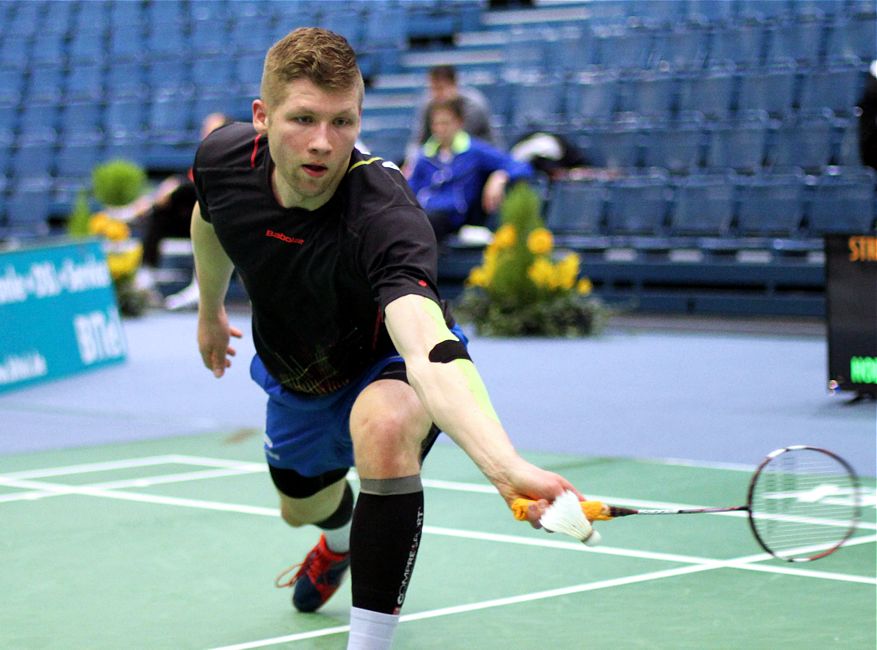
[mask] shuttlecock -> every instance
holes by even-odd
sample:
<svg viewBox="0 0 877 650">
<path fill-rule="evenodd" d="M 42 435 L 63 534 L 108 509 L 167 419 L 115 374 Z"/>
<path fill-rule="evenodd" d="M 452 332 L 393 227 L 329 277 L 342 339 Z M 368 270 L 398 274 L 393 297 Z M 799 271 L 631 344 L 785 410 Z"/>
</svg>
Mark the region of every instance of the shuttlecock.
<svg viewBox="0 0 877 650">
<path fill-rule="evenodd" d="M 548 531 L 567 534 L 590 546 L 596 545 L 600 541 L 600 537 L 583 513 L 579 500 L 575 493 L 568 490 L 556 498 L 543 514 L 538 522 Z"/>
</svg>

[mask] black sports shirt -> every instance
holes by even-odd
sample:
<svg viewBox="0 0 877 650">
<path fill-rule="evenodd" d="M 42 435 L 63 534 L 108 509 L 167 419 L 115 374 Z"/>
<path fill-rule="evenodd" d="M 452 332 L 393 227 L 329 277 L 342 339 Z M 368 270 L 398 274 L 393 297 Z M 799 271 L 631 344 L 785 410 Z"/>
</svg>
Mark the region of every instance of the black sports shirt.
<svg viewBox="0 0 877 650">
<path fill-rule="evenodd" d="M 436 239 L 428 220 L 395 165 L 354 150 L 346 174 L 330 201 L 314 211 L 280 206 L 273 193 L 271 179 L 274 164 L 269 154 L 267 139 L 246 123 L 235 123 L 216 130 L 202 142 L 195 157 L 194 179 L 202 217 L 211 223 L 220 242 L 236 268 L 252 302 L 254 345 L 266 368 L 287 390 L 314 395 L 330 393 L 346 384 L 379 358 L 395 352 L 383 323 L 383 309 L 396 298 L 414 293 L 438 301 Z"/>
</svg>

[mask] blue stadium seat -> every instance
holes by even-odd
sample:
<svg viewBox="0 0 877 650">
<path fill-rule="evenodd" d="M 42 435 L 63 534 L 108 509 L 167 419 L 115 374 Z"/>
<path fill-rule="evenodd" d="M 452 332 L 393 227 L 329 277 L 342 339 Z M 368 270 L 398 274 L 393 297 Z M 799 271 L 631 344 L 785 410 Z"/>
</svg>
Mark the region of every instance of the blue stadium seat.
<svg viewBox="0 0 877 650">
<path fill-rule="evenodd" d="M 744 71 L 739 76 L 738 85 L 737 110 L 763 110 L 773 117 L 781 117 L 791 110 L 795 99 L 796 77 L 796 68 L 794 64 L 780 64 Z"/>
<path fill-rule="evenodd" d="M 702 73 L 682 73 L 678 75 L 678 102 L 677 109 L 681 112 L 699 112 L 712 119 L 720 119 L 727 118 L 731 113 L 735 79 L 734 71 L 725 67 L 724 69 L 711 69 Z"/>
<path fill-rule="evenodd" d="M 146 105 L 142 100 L 117 100 L 107 104 L 105 113 L 104 130 L 111 137 L 120 136 L 126 134 L 141 134 L 145 131 L 146 111 Z"/>
<path fill-rule="evenodd" d="M 669 195 L 669 182 L 666 174 L 656 171 L 646 174 L 623 177 L 609 182 L 606 217 L 608 235 L 661 235 L 664 229 Z"/>
<path fill-rule="evenodd" d="M 245 88 L 249 88 L 257 92 L 251 93 L 254 97 L 258 95 L 258 89 L 261 77 L 264 60 L 264 57 L 260 55 L 237 56 L 234 62 L 235 66 L 235 77 L 238 84 Z"/>
<path fill-rule="evenodd" d="M 769 125 L 768 116 L 763 112 L 755 111 L 741 114 L 734 118 L 709 125 L 708 129 L 707 166 L 713 168 L 730 168 L 741 173 L 752 173 L 761 168 L 764 162 Z"/>
<path fill-rule="evenodd" d="M 842 167 L 858 167 L 864 164 L 861 157 L 859 130 L 859 119 L 857 116 L 848 118 L 838 118 L 836 121 L 836 129 L 838 130 L 836 162 Z"/>
<path fill-rule="evenodd" d="M 178 60 L 162 59 L 152 59 L 145 66 L 145 80 L 150 92 L 154 97 L 157 93 L 166 92 L 180 93 L 189 88 L 190 80 L 190 71 L 188 65 L 182 65 Z"/>
<path fill-rule="evenodd" d="M 193 21 L 190 28 L 191 32 L 191 43 L 193 54 L 196 58 L 220 54 L 228 50 L 229 37 L 226 20 L 217 18 L 213 20 L 197 20 Z M 212 3 L 199 3 L 208 5 Z"/>
<path fill-rule="evenodd" d="M 701 164 L 705 139 L 705 128 L 703 116 L 698 114 L 686 114 L 675 120 L 655 122 L 651 128 L 645 130 L 642 148 L 643 154 L 643 165 L 647 167 L 659 167 L 667 169 L 671 174 L 687 174 L 698 168 Z"/>
<path fill-rule="evenodd" d="M 34 39 L 30 51 L 30 56 L 28 60 L 28 66 L 53 65 L 57 65 L 66 61 L 65 33 L 41 32 Z"/>
<path fill-rule="evenodd" d="M 185 3 L 178 2 L 154 1 L 146 4 L 144 8 L 145 18 L 148 24 L 160 24 L 165 25 L 182 23 L 187 17 L 186 13 L 187 7 Z"/>
<path fill-rule="evenodd" d="M 711 67 L 731 65 L 739 69 L 760 65 L 762 61 L 762 52 L 765 35 L 765 27 L 763 23 L 757 22 L 740 22 L 726 25 L 721 24 L 711 29 L 710 48 L 707 63 Z"/>
<path fill-rule="evenodd" d="M 607 196 L 607 189 L 604 181 L 594 180 L 570 180 L 556 182 L 551 186 L 546 215 L 546 225 L 563 241 L 578 235 L 599 235 L 602 231 L 603 211 Z"/>
<path fill-rule="evenodd" d="M 19 134 L 23 137 L 31 137 L 43 141 L 54 141 L 60 112 L 60 103 L 48 102 L 35 103 L 30 105 L 27 117 L 17 123 Z M 10 128 L 16 124 L 9 124 Z"/>
<path fill-rule="evenodd" d="M 47 222 L 51 205 L 51 192 L 52 182 L 48 176 L 38 176 L 18 180 L 14 182 L 6 207 L 7 217 L 7 224 L 11 226 L 25 226 L 37 233 L 44 234 L 48 231 Z"/>
<path fill-rule="evenodd" d="M 596 51 L 596 64 L 607 69 L 625 70 L 630 69 L 642 69 L 648 65 L 651 48 L 652 30 L 641 27 L 626 27 L 622 25 L 607 26 L 595 28 L 593 41 Z"/>
<path fill-rule="evenodd" d="M 29 39 L 23 36 L 15 34 L 4 34 L 0 41 L 0 69 L 24 70 L 28 67 L 30 50 Z"/>
<path fill-rule="evenodd" d="M 0 103 L 5 104 L 16 104 L 21 100 L 24 93 L 25 85 L 25 78 L 18 70 L 4 69 L 0 69 Z"/>
<path fill-rule="evenodd" d="M 625 121 L 596 123 L 589 125 L 580 131 L 575 138 L 577 143 L 583 150 L 592 166 L 613 169 L 630 168 L 638 166 L 640 155 L 639 149 L 643 130 L 645 125 L 639 120 L 629 120 Z"/>
<path fill-rule="evenodd" d="M 319 24 L 329 30 L 344 36 L 355 50 L 359 50 L 363 43 L 362 39 L 364 31 L 364 16 L 354 5 L 347 9 L 338 9 L 324 13 Z"/>
<path fill-rule="evenodd" d="M 38 24 L 40 30 L 62 33 L 67 33 L 73 21 L 73 12 L 76 8 L 76 4 L 72 2 L 51 2 L 46 3 L 45 10 Z M 17 3 L 20 7 L 24 5 L 29 5 L 36 8 L 36 3 Z"/>
<path fill-rule="evenodd" d="M 102 140 L 98 138 L 91 138 L 79 136 L 67 139 L 62 142 L 56 158 L 55 175 L 59 177 L 87 179 L 96 165 L 102 160 L 103 154 Z"/>
<path fill-rule="evenodd" d="M 28 101 L 41 102 L 59 102 L 61 98 L 64 81 L 64 74 L 62 68 L 57 67 L 34 67 L 30 69 L 30 73 L 25 93 Z"/>
<path fill-rule="evenodd" d="M 862 85 L 863 73 L 860 66 L 848 64 L 837 64 L 808 69 L 803 71 L 798 105 L 801 110 L 818 110 L 826 107 L 838 115 L 850 115 L 858 99 Z"/>
<path fill-rule="evenodd" d="M 235 57 L 221 56 L 203 56 L 193 60 L 190 67 L 191 73 L 191 80 L 197 94 L 204 92 L 223 91 L 237 84 L 237 76 L 235 66 Z"/>
<path fill-rule="evenodd" d="M 363 37 L 363 42 L 369 49 L 382 50 L 386 49 L 393 50 L 404 50 L 407 46 L 407 39 L 408 29 L 406 12 L 387 4 L 375 3 L 368 11 L 365 22 L 365 31 Z"/>
<path fill-rule="evenodd" d="M 143 24 L 144 18 L 142 9 L 144 4 L 137 2 L 115 1 L 111 3 L 110 10 L 110 31 L 114 31 L 123 25 L 138 25 Z M 198 3 L 204 5 L 217 4 L 219 3 Z"/>
<path fill-rule="evenodd" d="M 738 204 L 737 221 L 737 234 L 744 236 L 777 236 L 791 238 L 799 235 L 804 212 L 805 175 L 799 170 L 794 172 L 763 174 L 747 177 L 738 177 L 735 181 Z"/>
<path fill-rule="evenodd" d="M 550 72 L 555 72 L 563 74 L 572 74 L 586 70 L 595 63 L 595 48 L 593 44 L 593 37 L 590 23 L 561 25 L 546 44 L 545 59 L 545 69 Z"/>
<path fill-rule="evenodd" d="M 17 104 L 2 104 L 0 107 L 0 129 L 11 131 L 13 131 L 17 128 L 19 120 L 19 110 Z"/>
<path fill-rule="evenodd" d="M 643 117 L 660 118 L 668 118 L 673 111 L 675 100 L 675 76 L 670 72 L 640 71 L 623 78 L 620 85 L 619 112 L 631 112 Z"/>
<path fill-rule="evenodd" d="M 54 142 L 42 142 L 35 139 L 28 139 L 18 144 L 12 155 L 12 169 L 13 175 L 19 178 L 49 176 L 51 175 L 55 159 Z"/>
<path fill-rule="evenodd" d="M 406 127 L 390 126 L 386 126 L 372 130 L 362 130 L 361 139 L 370 153 L 401 165 L 405 158 L 407 141 L 410 135 L 410 129 Z"/>
<path fill-rule="evenodd" d="M 139 24 L 126 24 L 116 26 L 109 34 L 109 49 L 108 58 L 114 62 L 114 66 L 119 63 L 140 61 L 146 59 L 148 53 L 143 25 Z"/>
<path fill-rule="evenodd" d="M 772 133 L 772 142 L 767 156 L 770 166 L 780 168 L 798 166 L 810 173 L 820 173 L 831 161 L 833 153 L 834 121 L 830 113 L 809 113 L 789 114 Z"/>
<path fill-rule="evenodd" d="M 70 65 L 75 66 L 81 64 L 98 64 L 102 65 L 104 63 L 106 46 L 105 41 L 106 37 L 103 31 L 91 30 L 93 31 L 79 32 L 72 35 L 68 48 L 68 58 Z"/>
<path fill-rule="evenodd" d="M 64 104 L 58 123 L 59 136 L 62 141 L 73 135 L 87 134 L 92 135 L 101 135 L 103 131 L 104 106 L 96 102 L 77 102 Z"/>
<path fill-rule="evenodd" d="M 81 64 L 73 67 L 67 72 L 65 88 L 65 99 L 69 101 L 76 100 L 100 100 L 104 97 L 103 74 L 102 67 L 97 64 Z"/>
<path fill-rule="evenodd" d="M 191 116 L 191 100 L 188 96 L 177 93 L 169 92 L 160 95 L 150 104 L 147 120 L 148 131 L 152 136 L 165 142 L 175 143 L 187 140 L 192 131 Z"/>
<path fill-rule="evenodd" d="M 73 20 L 73 27 L 72 31 L 105 30 L 110 23 L 109 11 L 111 3 L 107 2 L 77 2 L 78 9 Z"/>
<path fill-rule="evenodd" d="M 554 72 L 549 63 L 553 60 L 549 53 L 551 41 L 549 32 L 532 27 L 522 28 L 509 29 L 508 40 L 503 49 L 503 71 L 512 74 Z"/>
<path fill-rule="evenodd" d="M 790 8 L 788 2 L 781 0 L 737 0 L 737 14 L 740 19 L 747 20 L 752 20 L 762 22 L 772 22 L 779 19 L 788 18 L 790 14 Z"/>
<path fill-rule="evenodd" d="M 145 46 L 148 52 L 148 56 L 150 60 L 165 59 L 172 60 L 182 67 L 184 63 L 180 59 L 180 49 L 187 43 L 187 39 L 182 22 L 158 22 L 150 21 L 147 26 L 146 42 Z M 181 3 L 167 2 L 160 2 L 152 4 L 166 5 L 175 5 Z"/>
<path fill-rule="evenodd" d="M 561 120 L 564 110 L 563 104 L 565 87 L 561 79 L 552 76 L 532 79 L 525 79 L 511 84 L 512 100 L 512 109 L 511 124 L 516 127 L 522 127 L 543 125 L 557 122 Z"/>
<path fill-rule="evenodd" d="M 270 23 L 260 16 L 250 16 L 246 17 L 239 17 L 229 22 L 228 40 L 225 47 L 227 51 L 228 47 L 238 55 L 259 54 L 264 56 L 265 51 L 272 41 L 270 34 L 271 27 Z M 220 23 L 217 27 L 221 30 L 224 25 Z"/>
<path fill-rule="evenodd" d="M 841 169 L 831 172 L 812 178 L 807 216 L 809 232 L 810 236 L 819 236 L 828 233 L 866 233 L 874 230 L 875 210 L 875 185 L 877 177 L 872 169 L 865 167 Z"/>
<path fill-rule="evenodd" d="M 734 186 L 729 176 L 722 174 L 696 174 L 685 177 L 679 177 L 674 184 L 674 191 L 670 219 L 670 229 L 673 234 L 683 236 L 690 235 L 720 237 L 727 236 L 734 216 Z"/>
<path fill-rule="evenodd" d="M 795 63 L 807 65 L 815 64 L 820 60 L 824 47 L 825 22 L 821 15 L 811 14 L 799 14 L 792 18 L 781 21 L 768 28 L 765 62 L 768 65 L 776 63 Z"/>
<path fill-rule="evenodd" d="M 608 119 L 614 114 L 619 92 L 619 83 L 617 74 L 613 72 L 588 72 L 579 74 L 573 82 L 569 84 L 568 89 L 567 109 L 568 117 L 574 120 L 593 120 Z"/>
<path fill-rule="evenodd" d="M 694 70 L 702 68 L 706 60 L 708 49 L 708 33 L 704 27 L 695 23 L 681 23 L 669 28 L 661 29 L 655 32 L 650 57 L 650 67 L 660 69 L 668 69 L 673 71 Z"/>
<path fill-rule="evenodd" d="M 147 89 L 144 64 L 137 62 L 118 62 L 108 67 L 105 77 L 105 93 L 107 100 L 111 103 L 118 100 L 141 98 L 145 96 Z"/>
<path fill-rule="evenodd" d="M 730 22 L 733 17 L 735 9 L 735 4 L 727 0 L 688 0 L 686 12 L 686 17 L 690 22 L 717 25 Z"/>
<path fill-rule="evenodd" d="M 251 101 L 254 97 L 248 96 L 243 98 L 234 93 L 220 92 L 199 93 L 195 95 L 192 107 L 192 113 L 195 121 L 199 123 L 208 114 L 217 112 L 226 114 L 234 119 L 249 121 L 251 114 Z"/>
<path fill-rule="evenodd" d="M 831 61 L 841 61 L 857 63 L 866 63 L 877 58 L 877 38 L 875 38 L 875 24 L 877 17 L 874 4 L 870 3 L 870 8 L 864 7 L 848 16 L 838 16 L 829 27 L 826 48 L 826 60 Z"/>
</svg>

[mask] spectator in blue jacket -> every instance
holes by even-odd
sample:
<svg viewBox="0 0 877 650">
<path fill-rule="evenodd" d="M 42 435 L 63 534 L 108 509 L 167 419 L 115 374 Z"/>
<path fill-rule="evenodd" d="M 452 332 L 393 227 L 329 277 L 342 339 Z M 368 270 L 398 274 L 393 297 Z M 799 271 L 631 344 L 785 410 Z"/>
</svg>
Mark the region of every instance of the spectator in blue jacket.
<svg viewBox="0 0 877 650">
<path fill-rule="evenodd" d="M 505 195 L 506 186 L 519 180 L 530 179 L 535 175 L 529 163 L 516 161 L 510 155 L 479 139 L 472 137 L 463 129 L 464 115 L 462 102 L 459 98 L 431 101 L 428 111 L 431 136 L 422 147 L 408 182 L 428 216 L 439 241 L 458 231 L 465 224 L 484 226 L 487 217 L 498 209 Z"/>
</svg>

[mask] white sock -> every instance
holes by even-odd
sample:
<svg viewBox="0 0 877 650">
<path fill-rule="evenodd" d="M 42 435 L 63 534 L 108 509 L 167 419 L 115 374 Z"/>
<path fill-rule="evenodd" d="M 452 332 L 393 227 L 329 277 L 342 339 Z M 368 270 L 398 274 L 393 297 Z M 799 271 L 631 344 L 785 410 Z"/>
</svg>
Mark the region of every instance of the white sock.
<svg viewBox="0 0 877 650">
<path fill-rule="evenodd" d="M 350 630 L 347 650 L 390 650 L 394 633 L 399 620 L 399 615 L 386 614 L 369 610 L 353 607 L 350 614 Z"/>
<path fill-rule="evenodd" d="M 350 533 L 352 518 L 347 523 L 339 528 L 330 530 L 322 529 L 321 530 L 325 538 L 327 547 L 332 551 L 336 553 L 347 553 L 350 548 Z"/>
</svg>

